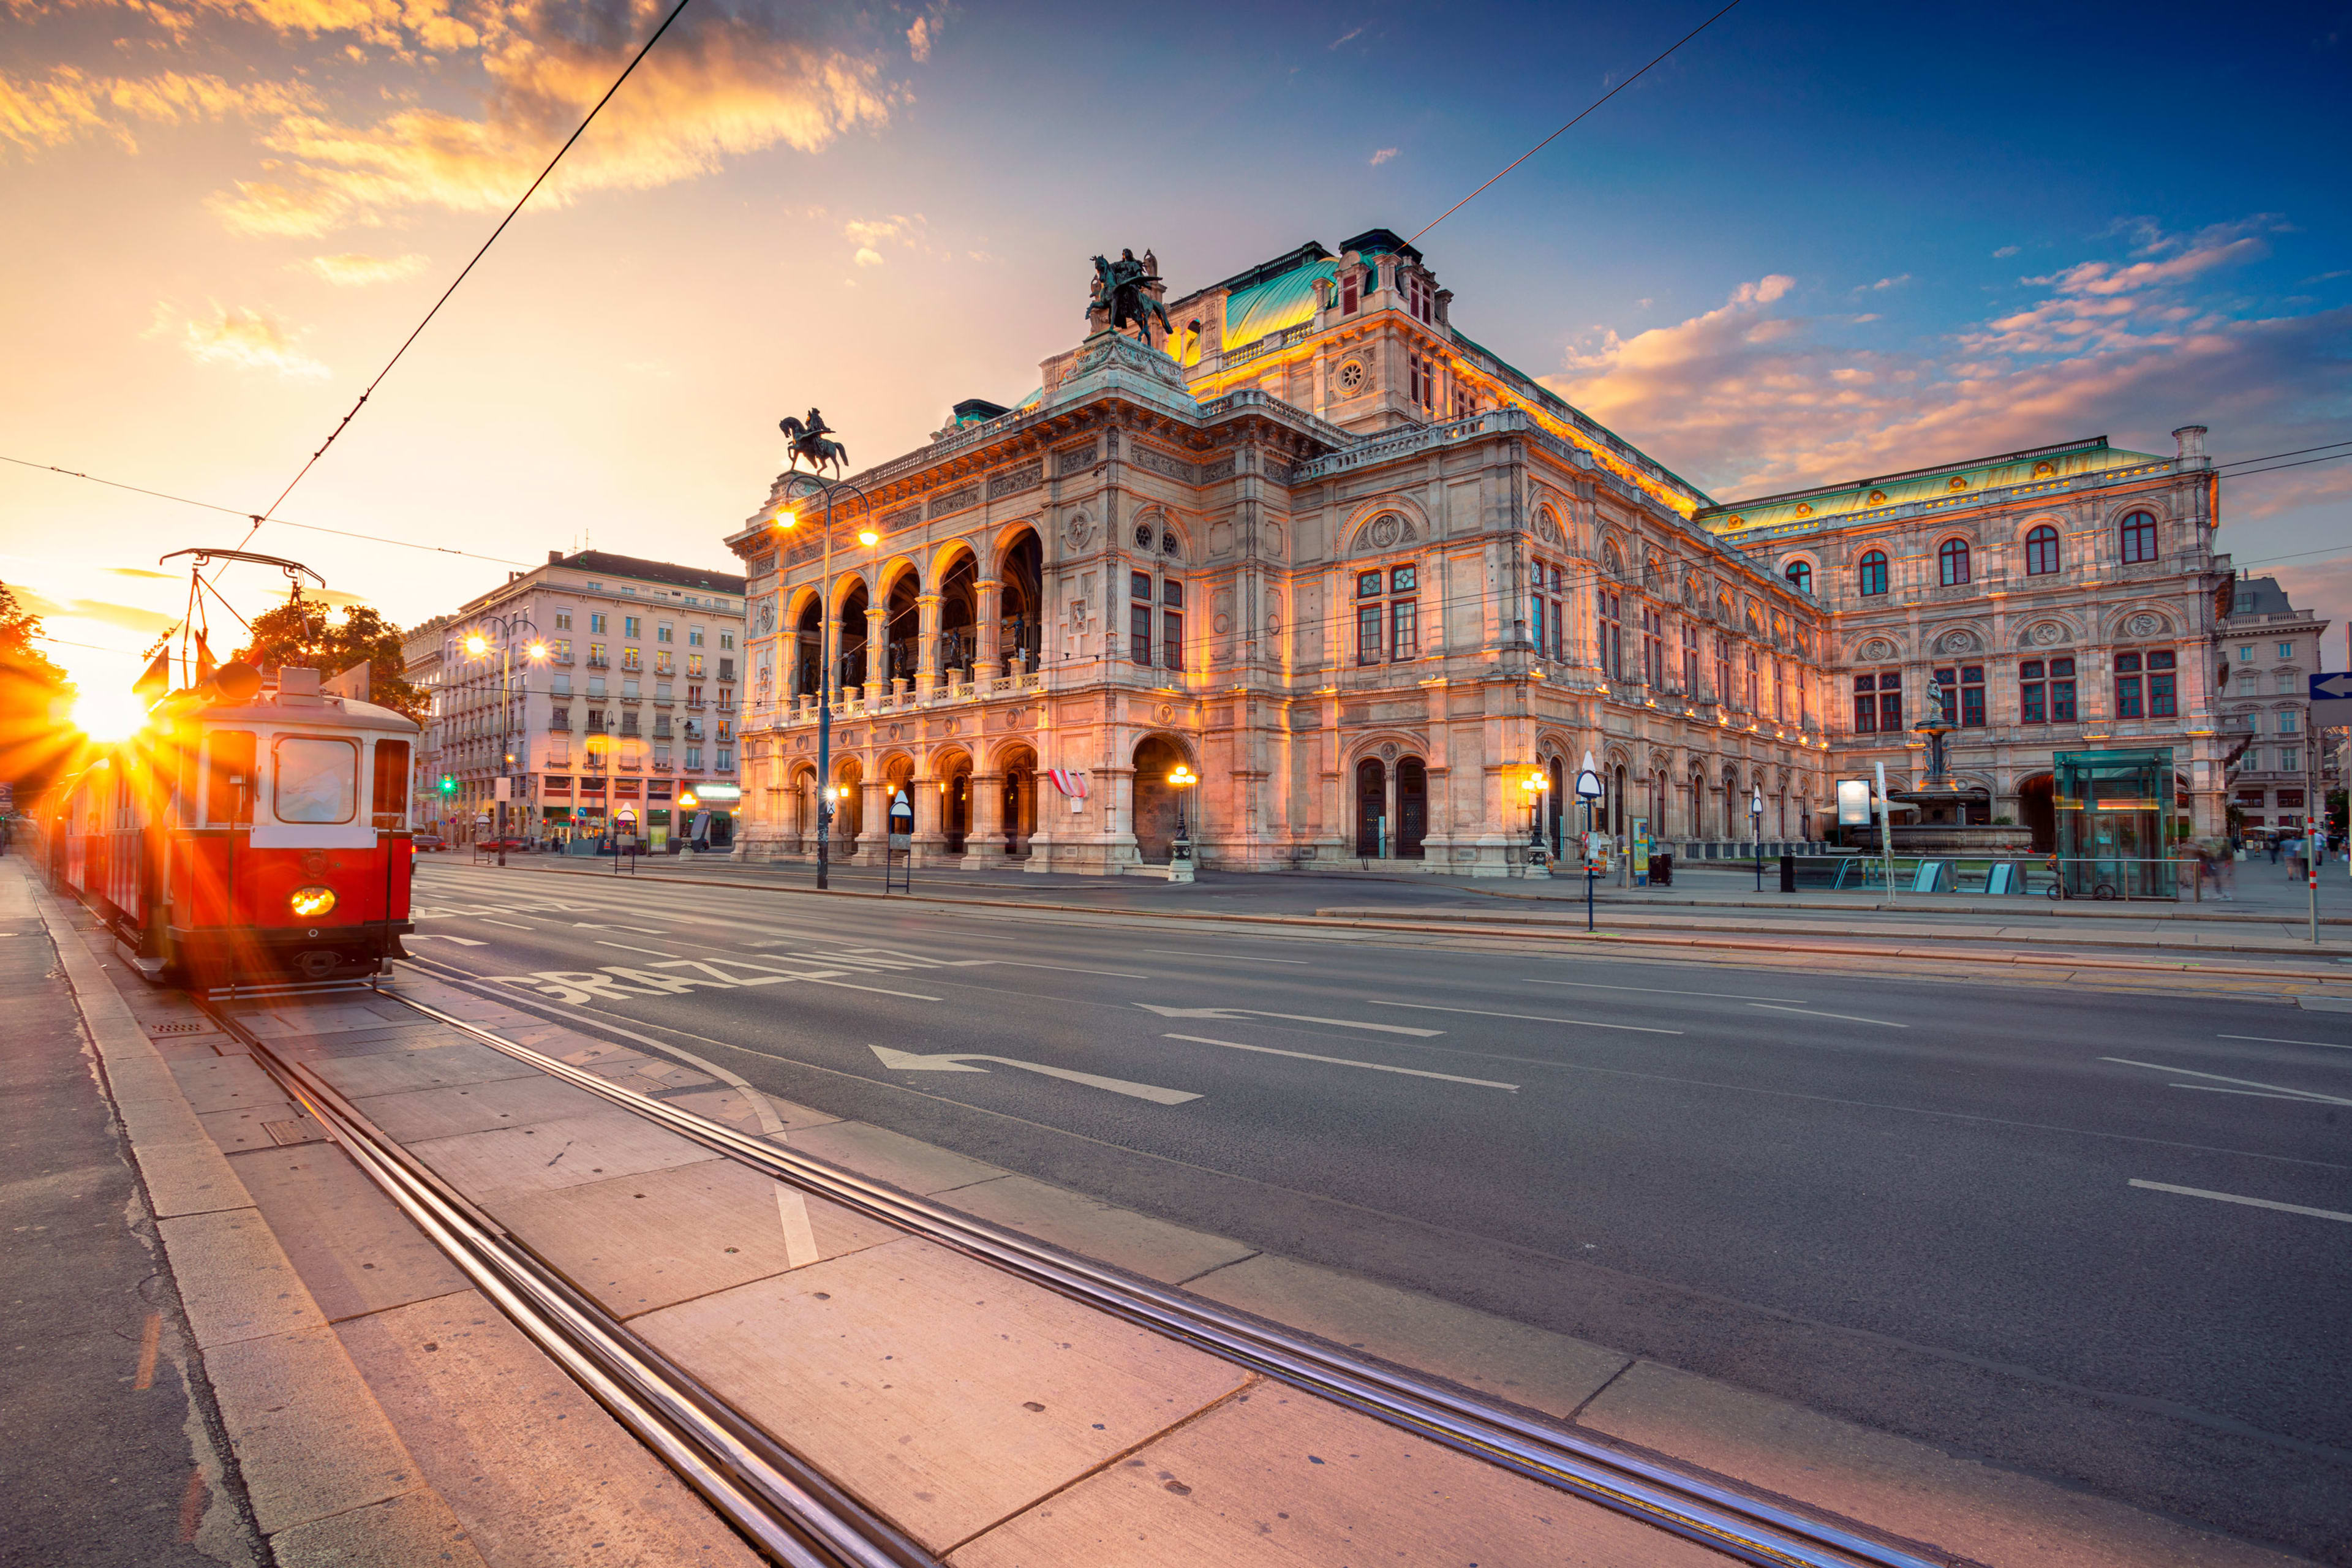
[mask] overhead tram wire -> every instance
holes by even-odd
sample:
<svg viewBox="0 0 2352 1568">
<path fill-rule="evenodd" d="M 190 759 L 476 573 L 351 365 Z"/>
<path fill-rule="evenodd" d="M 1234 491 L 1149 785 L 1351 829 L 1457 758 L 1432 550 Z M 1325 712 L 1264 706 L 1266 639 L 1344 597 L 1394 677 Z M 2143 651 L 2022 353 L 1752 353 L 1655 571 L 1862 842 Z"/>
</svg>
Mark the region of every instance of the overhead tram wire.
<svg viewBox="0 0 2352 1568">
<path fill-rule="evenodd" d="M 352 406 L 263 514 L 252 514 L 252 524 L 239 547 L 243 547 L 272 515 L 353 420 L 374 392 L 530 200 L 684 9 L 690 0 L 677 2 L 486 240 L 360 395 Z"/>
<path fill-rule="evenodd" d="M 1738 5 L 1740 0 L 1733 0 L 1622 82 L 1618 83 L 1587 108 L 1459 201 L 1415 234 L 1408 243 L 1414 244 L 1435 226 L 1545 148 L 1697 36 Z"/>
<path fill-rule="evenodd" d="M 52 465 L 37 463 L 0 454 L 0 461 L 74 478 L 106 486 L 249 520 L 255 515 L 246 510 L 142 487 Z M 380 544 L 455 555 L 511 566 L 529 566 L 531 563 L 484 555 L 450 547 L 416 543 L 408 541 L 352 532 L 273 517 L 268 520 L 278 525 Z"/>
</svg>

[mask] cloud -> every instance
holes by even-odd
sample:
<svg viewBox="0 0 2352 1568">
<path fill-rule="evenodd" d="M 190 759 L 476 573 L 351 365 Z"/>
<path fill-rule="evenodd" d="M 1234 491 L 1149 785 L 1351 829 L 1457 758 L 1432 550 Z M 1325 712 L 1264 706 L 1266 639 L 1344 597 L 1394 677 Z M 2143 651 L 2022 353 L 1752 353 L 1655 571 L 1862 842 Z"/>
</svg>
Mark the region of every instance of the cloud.
<svg viewBox="0 0 2352 1568">
<path fill-rule="evenodd" d="M 1882 279 L 1872 284 L 1856 286 L 1853 291 L 1856 293 L 1874 291 L 1885 291 L 1911 281 L 1911 274 L 1905 273 L 1900 275 Z"/>
<path fill-rule="evenodd" d="M 880 267 L 887 263 L 881 247 L 887 245 L 920 250 L 927 222 L 920 214 L 911 216 L 896 215 L 884 218 L 845 221 L 842 233 L 855 248 L 852 259 L 858 267 Z"/>
<path fill-rule="evenodd" d="M 2021 247 L 2015 245 L 2009 245 L 1996 249 L 1991 255 L 1996 258 L 2007 258 L 2015 256 L 2021 252 Z"/>
<path fill-rule="evenodd" d="M 414 276 L 428 265 L 429 258 L 415 252 L 390 258 L 348 253 L 315 256 L 293 265 L 340 287 L 355 287 L 402 280 Z"/>
<path fill-rule="evenodd" d="M 1845 318 L 1803 317 L 1770 309 L 1793 288 L 1780 274 L 1741 285 L 1719 309 L 1622 340 L 1613 331 L 1568 356 L 1564 374 L 1544 378 L 1548 385 L 1719 495 L 1740 496 L 1853 478 L 2105 431 L 2163 432 L 2189 420 L 2210 424 L 2230 449 L 2275 451 L 2327 438 L 2297 432 L 2327 425 L 2326 411 L 2352 393 L 2352 310 L 2250 318 L 2194 294 L 2195 286 L 2242 258 L 2238 238 L 2169 246 L 2158 271 L 2091 261 L 2051 275 L 2059 290 L 2038 305 L 1896 353 L 1853 347 L 1833 341 Z M 2292 486 L 2282 479 L 2232 485 L 2231 508 L 2247 517 L 2309 505 L 2324 480 Z M 2122 277 L 2122 290 L 2093 291 Z"/>
<path fill-rule="evenodd" d="M 511 205 L 639 47 L 644 19 L 627 0 L 515 0 L 483 9 L 478 68 L 489 80 L 479 118 L 412 104 L 366 125 L 310 112 L 284 114 L 262 140 L 276 158 L 270 177 L 215 194 L 208 205 L 234 234 L 314 237 L 346 226 L 394 222 L 418 207 L 485 214 Z M 898 98 L 875 57 L 832 47 L 803 34 L 795 12 L 751 8 L 688 13 L 649 55 L 533 199 L 565 205 L 593 191 L 648 189 L 716 172 L 727 159 L 782 145 L 813 153 L 845 133 L 887 123 Z M 289 28 L 331 20 L 345 0 L 265 0 Z M 376 0 L 349 0 L 355 10 L 377 16 Z"/>
<path fill-rule="evenodd" d="M 1370 161 L 1370 166 L 1376 167 L 1398 156 L 1399 149 L 1394 147 L 1387 147 L 1376 151 Z"/>
<path fill-rule="evenodd" d="M 158 304 L 153 325 L 145 335 L 175 337 L 188 353 L 200 363 L 230 364 L 240 368 L 273 370 L 287 377 L 324 377 L 328 368 L 301 352 L 297 343 L 300 333 L 290 331 L 273 313 L 259 308 L 225 307 L 213 300 L 206 314 L 184 316 L 168 304 Z"/>
<path fill-rule="evenodd" d="M 1343 46 L 1363 35 L 1366 29 L 1360 26 L 1350 29 L 1338 37 L 1327 47 L 1335 52 Z"/>
<path fill-rule="evenodd" d="M 63 604 L 43 599 L 38 612 L 46 618 L 79 620 L 131 631 L 148 637 L 179 625 L 179 617 L 138 606 L 89 598 L 77 598 Z"/>
<path fill-rule="evenodd" d="M 60 66 L 38 81 L 0 75 L 0 149 L 12 145 L 23 153 L 58 146 L 89 135 L 110 138 L 130 153 L 137 151 L 134 123 L 175 126 L 234 116 L 276 119 L 313 109 L 318 100 L 309 89 L 297 83 L 232 84 L 219 76 L 169 73 L 145 77 L 91 77 L 70 66 Z"/>
<path fill-rule="evenodd" d="M 911 58 L 918 63 L 929 61 L 932 42 L 930 20 L 927 16 L 917 18 L 907 33 Z"/>
<path fill-rule="evenodd" d="M 103 568 L 106 574 L 136 579 L 152 579 L 177 583 L 184 580 L 183 574 L 165 573 L 139 568 L 121 567 Z"/>
</svg>

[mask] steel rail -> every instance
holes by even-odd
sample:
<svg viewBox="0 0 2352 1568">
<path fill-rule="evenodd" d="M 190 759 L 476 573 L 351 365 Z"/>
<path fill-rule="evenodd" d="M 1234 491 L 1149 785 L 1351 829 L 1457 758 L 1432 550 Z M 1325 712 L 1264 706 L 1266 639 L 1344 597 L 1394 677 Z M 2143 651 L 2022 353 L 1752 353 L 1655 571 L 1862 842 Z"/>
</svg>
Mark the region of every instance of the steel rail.
<svg viewBox="0 0 2352 1568">
<path fill-rule="evenodd" d="M 358 1166 L 520 1331 L 769 1559 L 788 1568 L 940 1568 L 937 1559 L 734 1410 L 632 1331 L 423 1165 L 308 1066 L 287 1061 L 222 1007 L 200 999 L 199 1005 L 333 1136 Z"/>
<path fill-rule="evenodd" d="M 1946 1568 L 1949 1561 L 1538 1423 L 1412 1375 L 1402 1373 L 1070 1255 L 614 1084 L 434 1006 L 386 989 L 384 997 L 785 1183 L 950 1247 L 1101 1310 L 1688 1540 L 1763 1568 Z"/>
</svg>

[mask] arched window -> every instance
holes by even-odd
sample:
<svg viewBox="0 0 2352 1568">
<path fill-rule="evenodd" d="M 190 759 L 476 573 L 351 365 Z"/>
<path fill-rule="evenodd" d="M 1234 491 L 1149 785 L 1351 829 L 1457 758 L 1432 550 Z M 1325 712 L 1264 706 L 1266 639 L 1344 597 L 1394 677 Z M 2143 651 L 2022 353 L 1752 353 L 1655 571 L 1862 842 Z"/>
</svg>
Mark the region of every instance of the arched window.
<svg viewBox="0 0 2352 1568">
<path fill-rule="evenodd" d="M 1790 562 L 1784 569 L 1784 576 L 1787 582 L 1799 592 L 1810 594 L 1811 590 L 1812 569 L 1809 562 L 1801 559 Z"/>
<path fill-rule="evenodd" d="M 2121 560 L 2126 564 L 2155 561 L 2158 553 L 2158 536 L 2156 521 L 2150 512 L 2136 511 L 2126 516 L 2118 526 Z"/>
<path fill-rule="evenodd" d="M 1949 538 L 1941 544 L 1938 551 L 1939 575 L 1942 585 L 1948 586 L 1966 584 L 1970 579 L 1969 550 L 1966 541 Z"/>
<path fill-rule="evenodd" d="M 1885 552 L 1873 550 L 1863 554 L 1858 568 L 1858 591 L 1864 595 L 1883 595 L 1888 592 L 1888 561 Z"/>
<path fill-rule="evenodd" d="M 2030 531 L 2025 542 L 2028 574 L 2032 575 L 2052 574 L 2059 571 L 2059 534 L 2055 528 L 2044 523 Z"/>
</svg>

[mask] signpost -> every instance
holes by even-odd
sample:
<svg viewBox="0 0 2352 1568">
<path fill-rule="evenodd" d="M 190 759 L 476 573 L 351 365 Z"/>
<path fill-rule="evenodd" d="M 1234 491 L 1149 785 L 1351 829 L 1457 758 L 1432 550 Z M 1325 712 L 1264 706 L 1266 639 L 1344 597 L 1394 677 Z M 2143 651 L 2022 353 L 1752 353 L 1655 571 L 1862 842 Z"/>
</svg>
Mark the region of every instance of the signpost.
<svg viewBox="0 0 2352 1568">
<path fill-rule="evenodd" d="M 1891 802 L 1888 798 L 1885 762 L 1874 763 L 1876 784 L 1875 805 L 1878 814 L 1885 888 L 1890 903 L 1895 902 L 1895 887 L 1892 871 L 1891 823 Z"/>
<path fill-rule="evenodd" d="M 1759 783 L 1753 785 L 1749 811 L 1751 821 L 1755 864 L 1755 891 L 1761 893 L 1761 865 L 1760 827 L 1764 806 Z"/>
</svg>

